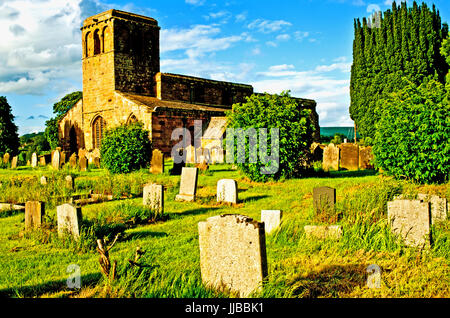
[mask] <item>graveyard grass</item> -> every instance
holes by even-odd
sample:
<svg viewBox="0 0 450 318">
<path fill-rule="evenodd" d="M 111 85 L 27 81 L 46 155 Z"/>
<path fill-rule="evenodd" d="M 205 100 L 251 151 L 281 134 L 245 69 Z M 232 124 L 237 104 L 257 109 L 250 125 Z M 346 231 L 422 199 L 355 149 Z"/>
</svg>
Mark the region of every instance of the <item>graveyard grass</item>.
<svg viewBox="0 0 450 318">
<path fill-rule="evenodd" d="M 391 235 L 387 224 L 386 203 L 399 193 L 412 197 L 419 192 L 436 194 L 450 198 L 449 184 L 422 186 L 394 179 L 368 171 L 347 171 L 324 173 L 307 178 L 265 183 L 252 182 L 229 165 L 215 165 L 206 172 L 199 172 L 197 202 L 176 202 L 175 197 L 179 189 L 179 176 L 153 175 L 144 170 L 127 175 L 110 175 L 104 170 L 91 167 L 87 173 L 70 170 L 52 172 L 50 167 L 36 169 L 0 170 L 0 202 L 23 202 L 32 198 L 49 200 L 48 195 L 38 183 L 40 176 L 44 175 L 63 180 L 67 172 L 75 176 L 75 193 L 84 194 L 91 187 L 110 192 L 117 198 L 126 193 L 130 198 L 86 206 L 82 208 L 85 225 L 100 222 L 105 233 L 122 232 L 124 219 L 130 224 L 110 252 L 111 261 L 117 261 L 117 276 L 112 282 L 101 274 L 94 235 L 85 228 L 79 242 L 58 238 L 53 231 L 46 230 L 24 233 L 24 212 L 0 212 L 0 296 L 15 297 L 230 297 L 225 294 L 207 288 L 201 284 L 197 224 L 212 216 L 231 213 L 245 215 L 260 221 L 260 210 L 283 210 L 282 227 L 266 237 L 268 276 L 263 291 L 252 296 L 261 297 L 450 297 L 450 222 L 432 226 L 434 244 L 429 252 L 403 246 Z M 145 219 L 142 207 L 142 185 L 152 182 L 165 185 L 165 215 Z M 312 188 L 321 186 L 335 187 L 337 192 L 336 215 L 313 216 Z M 328 224 L 337 218 L 345 230 L 340 241 L 327 240 L 323 241 L 305 238 L 303 225 Z M 233 179 L 238 182 L 239 200 L 235 206 L 216 203 L 216 186 L 219 179 Z M 81 269 L 81 290 L 67 289 L 67 266 L 76 263 Z M 366 268 L 373 263 L 381 267 L 381 289 L 371 289 L 366 286 L 367 277 Z M 54 226 L 57 200 L 51 201 L 46 206 L 46 220 Z M 133 258 L 138 245 L 147 252 L 138 260 L 142 267 L 131 266 L 128 260 Z M 49 186 L 62 197 L 70 194 L 60 189 L 58 182 L 50 181 Z M 171 162 L 166 162 L 166 172 L 171 168 Z"/>
</svg>

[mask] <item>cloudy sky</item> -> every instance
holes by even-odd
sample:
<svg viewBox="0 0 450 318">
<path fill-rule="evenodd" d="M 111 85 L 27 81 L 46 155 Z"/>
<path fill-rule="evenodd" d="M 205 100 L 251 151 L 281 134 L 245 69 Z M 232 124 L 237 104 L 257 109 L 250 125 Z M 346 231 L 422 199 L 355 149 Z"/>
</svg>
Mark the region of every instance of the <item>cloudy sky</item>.
<svg viewBox="0 0 450 318">
<path fill-rule="evenodd" d="M 90 16 L 112 8 L 142 14 L 157 19 L 161 27 L 161 71 L 250 84 L 259 92 L 279 93 L 284 90 L 290 90 L 293 96 L 317 100 L 321 126 L 353 126 L 348 114 L 350 70 L 352 58 L 353 18 L 371 15 L 373 8 L 388 9 L 392 0 L 283 0 L 277 1 L 255 0 L 227 0 L 223 1 L 201 0 L 0 0 L 0 96 L 6 96 L 15 116 L 20 135 L 45 129 L 45 121 L 52 116 L 52 105 L 68 93 L 82 89 L 81 50 L 81 37 L 80 28 L 84 19 Z M 429 4 L 435 3 L 445 22 L 450 20 L 450 1 L 446 0 L 424 1 Z"/>
</svg>

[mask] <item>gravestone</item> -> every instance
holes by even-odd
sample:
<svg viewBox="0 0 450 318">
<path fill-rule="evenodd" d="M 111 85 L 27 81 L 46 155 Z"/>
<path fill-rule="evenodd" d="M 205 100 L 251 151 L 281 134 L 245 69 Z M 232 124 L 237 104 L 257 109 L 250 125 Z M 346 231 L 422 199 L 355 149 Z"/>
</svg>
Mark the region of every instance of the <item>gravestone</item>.
<svg viewBox="0 0 450 318">
<path fill-rule="evenodd" d="M 175 198 L 176 201 L 194 201 L 195 199 L 197 185 L 198 175 L 198 168 L 190 168 L 184 167 L 182 169 L 179 194 Z"/>
<path fill-rule="evenodd" d="M 388 210 L 388 220 L 391 228 L 391 232 L 400 237 L 404 241 L 406 245 L 414 247 L 429 247 L 431 238 L 430 225 L 431 222 L 430 217 L 430 202 L 423 202 L 419 200 L 396 200 L 388 202 L 387 206 Z"/>
<path fill-rule="evenodd" d="M 341 153 L 340 156 L 340 168 L 350 170 L 358 170 L 359 166 L 359 145 L 350 143 L 340 144 Z"/>
<path fill-rule="evenodd" d="M 223 148 L 219 147 L 214 147 L 210 149 L 210 153 L 211 163 L 213 164 L 220 163 L 224 163 L 224 152 Z"/>
<path fill-rule="evenodd" d="M 431 224 L 437 224 L 446 220 L 448 211 L 447 210 L 447 199 L 445 198 L 440 198 L 440 197 L 436 195 L 418 194 L 417 198 L 420 200 L 427 202 L 430 202 L 431 206 Z"/>
<path fill-rule="evenodd" d="M 164 155 L 160 150 L 156 149 L 154 149 L 152 153 L 152 157 L 151 161 L 150 172 L 154 174 L 160 174 L 164 173 Z"/>
<path fill-rule="evenodd" d="M 39 165 L 42 166 L 46 166 L 46 157 L 44 156 L 39 156 Z"/>
<path fill-rule="evenodd" d="M 67 175 L 65 178 L 65 180 L 67 188 L 74 189 L 74 179 L 71 175 Z"/>
<path fill-rule="evenodd" d="M 10 159 L 10 155 L 9 153 L 5 153 L 3 157 L 3 164 L 9 164 Z"/>
<path fill-rule="evenodd" d="M 29 230 L 34 229 L 41 227 L 41 226 L 43 222 L 43 217 L 45 213 L 45 204 L 44 202 L 34 201 L 27 201 L 25 205 L 25 230 Z"/>
<path fill-rule="evenodd" d="M 31 161 L 29 160 L 27 160 L 27 164 L 25 165 L 30 166 L 31 166 Z"/>
<path fill-rule="evenodd" d="M 323 158 L 322 167 L 324 171 L 335 170 L 339 170 L 339 165 L 340 151 L 339 147 L 338 147 L 331 143 L 332 144 L 330 144 L 324 148 L 323 154 Z"/>
<path fill-rule="evenodd" d="M 186 164 L 193 164 L 195 163 L 195 159 L 196 153 L 195 148 L 191 145 L 190 145 L 185 148 L 186 154 Z"/>
<path fill-rule="evenodd" d="M 314 212 L 316 215 L 322 212 L 334 212 L 336 200 L 336 189 L 329 187 L 319 187 L 313 189 L 313 204 Z"/>
<path fill-rule="evenodd" d="M 175 158 L 173 163 L 173 167 L 170 171 L 170 174 L 173 175 L 181 175 L 182 169 L 185 167 L 186 163 L 186 159 L 185 150 L 183 149 L 179 149 L 179 155 L 182 159 L 180 163 L 175 162 Z"/>
<path fill-rule="evenodd" d="M 98 157 L 94 157 L 93 160 L 93 164 L 97 167 L 95 168 L 100 168 L 100 158 Z"/>
<path fill-rule="evenodd" d="M 67 159 L 67 152 L 65 151 L 61 151 L 60 166 L 62 166 L 66 163 Z"/>
<path fill-rule="evenodd" d="M 79 161 L 80 171 L 87 171 L 88 161 L 87 159 L 84 155 L 79 157 Z"/>
<path fill-rule="evenodd" d="M 76 153 L 74 153 L 70 156 L 69 161 L 69 163 L 71 167 L 71 168 L 75 169 L 77 166 L 77 157 Z"/>
<path fill-rule="evenodd" d="M 265 227 L 265 232 L 268 234 L 272 233 L 271 232 L 279 227 L 281 223 L 282 213 L 280 210 L 262 210 L 261 213 L 261 222 L 263 222 Z"/>
<path fill-rule="evenodd" d="M 31 165 L 33 168 L 37 167 L 37 154 L 35 153 L 33 153 L 31 159 Z"/>
<path fill-rule="evenodd" d="M 47 185 L 48 181 L 47 183 L 47 177 L 43 176 L 40 178 L 40 181 L 41 185 Z"/>
<path fill-rule="evenodd" d="M 308 225 L 303 227 L 307 238 L 325 239 L 329 239 L 338 240 L 342 237 L 342 227 L 337 225 Z"/>
<path fill-rule="evenodd" d="M 359 168 L 362 169 L 374 169 L 374 166 L 372 162 L 374 158 L 373 156 L 372 147 L 368 146 L 369 147 L 360 147 L 359 150 Z"/>
<path fill-rule="evenodd" d="M 238 200 L 238 190 L 237 183 L 235 180 L 229 179 L 222 179 L 218 181 L 217 186 L 217 202 L 225 202 L 229 203 L 236 204 Z"/>
<path fill-rule="evenodd" d="M 16 156 L 15 155 L 12 159 L 11 164 L 11 169 L 13 169 L 17 168 L 18 157 Z"/>
<path fill-rule="evenodd" d="M 164 187 L 163 185 L 153 184 L 149 184 L 144 187 L 143 192 L 143 205 L 146 206 L 150 207 L 153 211 L 157 211 L 159 213 L 164 213 Z"/>
<path fill-rule="evenodd" d="M 57 207 L 58 236 L 62 236 L 66 233 L 70 234 L 77 240 L 80 234 L 80 229 L 82 217 L 81 208 L 69 203 L 67 203 Z"/>
<path fill-rule="evenodd" d="M 59 170 L 60 166 L 60 154 L 59 150 L 55 150 L 53 153 L 52 158 L 52 165 L 53 169 Z"/>
<path fill-rule="evenodd" d="M 264 279 L 267 275 L 267 266 L 265 236 L 265 232 L 263 224 L 245 216 L 239 215 L 223 215 L 208 218 L 206 222 L 200 222 L 198 225 L 199 236 L 200 258 L 201 275 L 203 283 L 208 286 L 224 291 L 229 290 L 234 293 L 237 293 L 239 297 L 248 297 L 252 292 L 260 290 Z"/>
</svg>

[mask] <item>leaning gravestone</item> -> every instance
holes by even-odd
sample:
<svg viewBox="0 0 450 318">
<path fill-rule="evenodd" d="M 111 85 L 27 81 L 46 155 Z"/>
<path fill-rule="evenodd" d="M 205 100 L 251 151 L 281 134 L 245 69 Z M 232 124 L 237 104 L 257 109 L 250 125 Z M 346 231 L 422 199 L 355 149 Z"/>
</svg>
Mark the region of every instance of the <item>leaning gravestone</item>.
<svg viewBox="0 0 450 318">
<path fill-rule="evenodd" d="M 145 186 L 144 185 L 143 194 L 143 205 L 146 206 L 150 207 L 152 210 L 162 214 L 163 212 L 164 214 L 164 187 L 163 185 L 153 184 L 149 184 Z"/>
<path fill-rule="evenodd" d="M 280 210 L 262 210 L 261 213 L 261 222 L 264 222 L 265 232 L 268 234 L 279 227 L 281 223 L 282 213 Z"/>
<path fill-rule="evenodd" d="M 59 170 L 60 166 L 60 162 L 61 156 L 59 150 L 55 150 L 53 153 L 52 158 L 52 165 L 53 169 Z"/>
<path fill-rule="evenodd" d="M 70 156 L 69 161 L 69 163 L 71 167 L 71 168 L 75 169 L 77 166 L 77 157 L 76 153 L 74 153 Z"/>
<path fill-rule="evenodd" d="M 218 181 L 217 186 L 217 202 L 224 202 L 236 204 L 238 200 L 238 192 L 237 183 L 235 180 L 229 179 L 222 179 Z"/>
<path fill-rule="evenodd" d="M 264 279 L 267 275 L 267 266 L 265 236 L 265 232 L 263 224 L 245 216 L 239 215 L 223 215 L 208 218 L 206 222 L 198 223 L 200 256 L 201 277 L 204 284 L 223 291 L 228 290 L 238 294 L 240 298 L 249 296 L 252 292 L 260 290 Z"/>
<path fill-rule="evenodd" d="M 313 189 L 313 205 L 315 214 L 318 214 L 322 212 L 333 212 L 335 208 L 336 198 L 336 189 L 329 187 L 321 187 Z"/>
<path fill-rule="evenodd" d="M 11 169 L 16 169 L 17 167 L 18 158 L 19 157 L 15 156 L 12 158 L 11 165 Z"/>
<path fill-rule="evenodd" d="M 80 229 L 81 221 L 82 217 L 81 208 L 68 203 L 66 203 L 57 207 L 58 236 L 62 236 L 66 233 L 70 234 L 76 239 L 78 239 L 80 234 Z"/>
<path fill-rule="evenodd" d="M 342 227 L 337 225 L 308 225 L 303 227 L 307 238 L 324 239 L 328 239 L 339 240 L 342 236 Z"/>
<path fill-rule="evenodd" d="M 420 200 L 431 203 L 431 222 L 432 224 L 436 224 L 442 222 L 444 222 L 447 218 L 447 199 L 445 198 L 440 198 L 440 197 L 436 195 L 418 194 L 417 198 Z"/>
<path fill-rule="evenodd" d="M 340 151 L 339 147 L 338 147 L 331 143 L 332 144 L 330 144 L 324 148 L 323 154 L 323 158 L 322 167 L 324 171 L 335 170 L 339 170 L 339 165 Z"/>
<path fill-rule="evenodd" d="M 387 206 L 388 210 L 388 220 L 391 228 L 391 232 L 401 237 L 406 245 L 414 247 L 429 247 L 431 238 L 430 225 L 431 222 L 430 217 L 430 202 L 423 202 L 419 200 L 396 200 L 394 201 L 388 202 Z"/>
<path fill-rule="evenodd" d="M 372 162 L 374 158 L 373 156 L 372 147 L 368 146 L 369 147 L 360 147 L 359 150 L 359 168 L 362 169 L 374 169 L 374 166 Z"/>
<path fill-rule="evenodd" d="M 164 173 L 164 155 L 160 150 L 156 149 L 154 149 L 152 153 L 152 157 L 151 161 L 150 172 L 154 174 L 160 174 Z"/>
<path fill-rule="evenodd" d="M 25 230 L 29 230 L 34 229 L 41 227 L 41 226 L 43 222 L 43 217 L 45 213 L 45 204 L 44 202 L 34 201 L 27 201 L 25 205 Z"/>
<path fill-rule="evenodd" d="M 88 163 L 87 159 L 83 154 L 81 157 L 80 155 L 79 161 L 80 171 L 87 171 L 87 167 Z"/>
<path fill-rule="evenodd" d="M 33 153 L 31 159 L 31 165 L 33 168 L 37 167 L 37 154 L 35 153 Z"/>
<path fill-rule="evenodd" d="M 3 157 L 3 164 L 9 164 L 10 156 L 10 154 L 9 153 L 5 153 Z"/>
<path fill-rule="evenodd" d="M 340 145 L 341 152 L 340 159 L 340 168 L 341 168 L 349 170 L 358 170 L 359 166 L 359 147 L 357 144 L 345 143 Z"/>
<path fill-rule="evenodd" d="M 175 198 L 176 201 L 194 201 L 195 199 L 197 185 L 198 175 L 198 168 L 188 168 L 184 167 L 182 169 L 179 194 Z"/>
</svg>

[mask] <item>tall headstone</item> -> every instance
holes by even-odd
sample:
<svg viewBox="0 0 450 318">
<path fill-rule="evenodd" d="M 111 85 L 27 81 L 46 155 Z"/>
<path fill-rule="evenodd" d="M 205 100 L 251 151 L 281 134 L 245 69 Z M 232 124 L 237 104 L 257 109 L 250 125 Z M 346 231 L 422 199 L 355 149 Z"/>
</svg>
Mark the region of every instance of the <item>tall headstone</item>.
<svg viewBox="0 0 450 318">
<path fill-rule="evenodd" d="M 220 163 L 224 163 L 224 151 L 222 147 L 212 147 L 210 150 L 211 163 L 213 164 Z"/>
<path fill-rule="evenodd" d="M 357 144 L 349 143 L 345 143 L 340 145 L 341 152 L 340 159 L 340 168 L 350 170 L 358 170 L 359 166 L 359 147 Z"/>
<path fill-rule="evenodd" d="M 329 187 L 319 187 L 313 189 L 313 205 L 315 214 L 323 212 L 334 212 L 336 200 L 336 189 Z"/>
<path fill-rule="evenodd" d="M 12 158 L 11 165 L 11 169 L 16 169 L 17 167 L 18 158 L 19 157 L 15 156 Z"/>
<path fill-rule="evenodd" d="M 59 150 L 55 150 L 53 153 L 52 158 L 52 165 L 53 169 L 59 170 L 60 166 L 60 155 L 61 157 Z"/>
<path fill-rule="evenodd" d="M 368 146 L 369 147 L 360 147 L 359 150 L 359 168 L 362 169 L 374 169 L 373 161 L 374 157 L 373 156 L 372 147 Z"/>
<path fill-rule="evenodd" d="M 281 223 L 282 216 L 282 212 L 279 210 L 262 210 L 261 213 L 261 222 L 264 222 L 265 232 L 268 234 L 279 227 Z"/>
<path fill-rule="evenodd" d="M 265 235 L 265 230 L 263 224 L 245 216 L 239 215 L 224 215 L 208 218 L 206 222 L 202 222 L 198 223 L 199 237 L 200 257 L 201 275 L 203 283 L 208 286 L 221 290 L 229 290 L 241 297 L 247 297 L 253 292 L 259 291 L 267 274 L 267 265 Z"/>
<path fill-rule="evenodd" d="M 81 207 L 77 207 L 72 204 L 67 203 L 57 207 L 58 236 L 62 236 L 67 233 L 73 236 L 76 240 L 79 238 L 82 215 L 81 211 Z"/>
<path fill-rule="evenodd" d="M 190 168 L 184 167 L 182 169 L 179 194 L 176 197 L 175 201 L 194 201 L 196 193 L 198 176 L 198 168 Z"/>
<path fill-rule="evenodd" d="M 37 154 L 35 153 L 33 153 L 31 159 L 31 165 L 33 168 L 37 167 Z"/>
<path fill-rule="evenodd" d="M 217 186 L 217 202 L 224 202 L 229 203 L 236 204 L 238 200 L 238 190 L 237 183 L 235 180 L 229 179 L 222 179 L 218 181 Z"/>
<path fill-rule="evenodd" d="M 414 247 L 429 247 L 431 238 L 430 225 L 431 222 L 430 217 L 430 202 L 423 202 L 419 200 L 396 200 L 394 201 L 388 202 L 387 206 L 388 210 L 388 220 L 391 228 L 391 232 L 401 237 L 406 245 Z"/>
<path fill-rule="evenodd" d="M 66 187 L 70 189 L 74 189 L 74 179 L 71 175 L 67 175 L 65 178 Z"/>
<path fill-rule="evenodd" d="M 324 171 L 335 170 L 339 170 L 339 165 L 340 151 L 339 147 L 338 147 L 331 143 L 332 144 L 330 144 L 324 148 L 323 155 L 323 160 L 322 167 Z"/>
<path fill-rule="evenodd" d="M 67 161 L 67 153 L 68 152 L 64 151 L 59 152 L 61 153 L 60 164 L 62 167 Z"/>
<path fill-rule="evenodd" d="M 436 195 L 418 194 L 417 198 L 420 200 L 427 202 L 430 202 L 431 206 L 431 223 L 433 224 L 437 224 L 446 220 L 448 211 L 447 210 L 447 206 L 448 206 L 446 198 L 440 198 L 440 197 Z"/>
<path fill-rule="evenodd" d="M 72 169 L 75 169 L 77 166 L 77 157 L 76 153 L 74 153 L 70 156 L 69 161 L 69 163 Z"/>
<path fill-rule="evenodd" d="M 185 148 L 186 154 L 186 163 L 189 164 L 193 164 L 197 162 L 195 162 L 196 152 L 196 148 L 191 145 L 190 145 Z"/>
<path fill-rule="evenodd" d="M 152 153 L 152 157 L 151 161 L 150 172 L 154 174 L 160 174 L 164 173 L 164 155 L 160 150 L 156 149 L 154 149 Z"/>
<path fill-rule="evenodd" d="M 93 164 L 97 167 L 95 168 L 99 168 L 101 167 L 100 164 L 100 158 L 96 156 L 96 157 L 93 158 Z"/>
<path fill-rule="evenodd" d="M 164 187 L 163 185 L 153 184 L 149 184 L 145 186 L 144 185 L 143 194 L 143 205 L 146 206 L 150 207 L 151 209 L 160 213 L 164 213 Z"/>
<path fill-rule="evenodd" d="M 3 164 L 9 164 L 10 159 L 10 155 L 9 153 L 5 153 L 3 157 Z"/>
<path fill-rule="evenodd" d="M 80 171 L 87 171 L 88 161 L 86 157 L 86 156 L 83 155 L 79 157 L 79 161 Z"/>
<path fill-rule="evenodd" d="M 43 222 L 43 217 L 45 213 L 45 204 L 44 202 L 34 201 L 27 201 L 25 205 L 25 230 L 29 230 L 41 227 L 41 226 Z"/>
<path fill-rule="evenodd" d="M 180 162 L 176 162 L 175 158 L 173 158 L 174 162 L 173 163 L 173 167 L 170 171 L 170 174 L 173 175 L 181 175 L 182 169 L 185 167 L 186 163 L 186 150 L 184 149 L 179 149 L 178 152 L 181 159 L 181 161 Z"/>
</svg>

